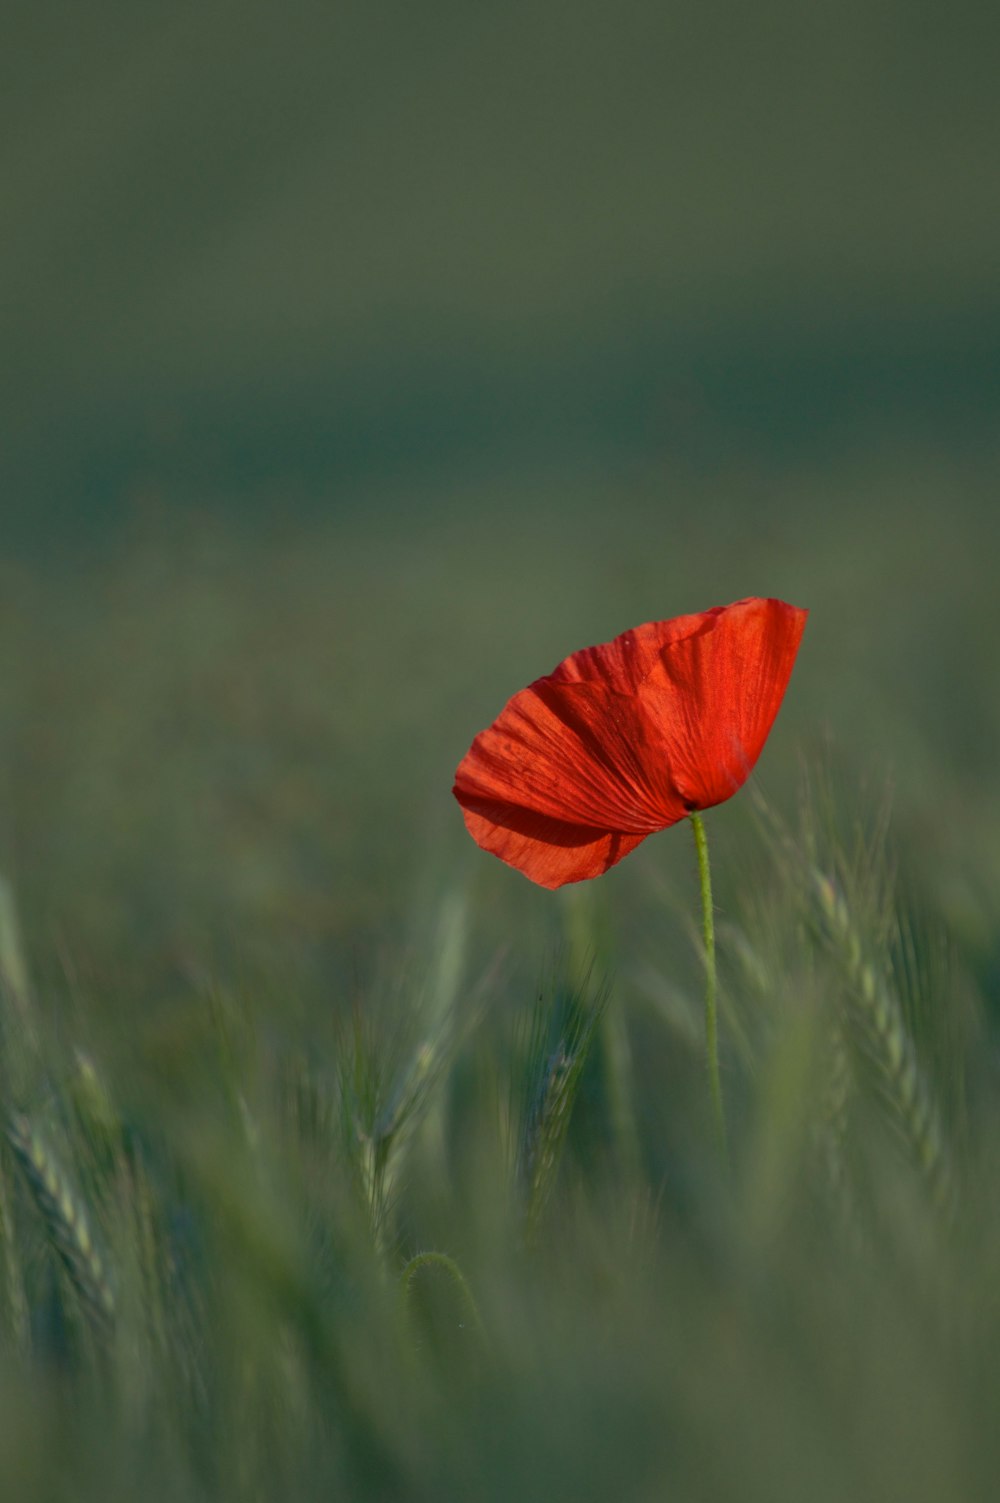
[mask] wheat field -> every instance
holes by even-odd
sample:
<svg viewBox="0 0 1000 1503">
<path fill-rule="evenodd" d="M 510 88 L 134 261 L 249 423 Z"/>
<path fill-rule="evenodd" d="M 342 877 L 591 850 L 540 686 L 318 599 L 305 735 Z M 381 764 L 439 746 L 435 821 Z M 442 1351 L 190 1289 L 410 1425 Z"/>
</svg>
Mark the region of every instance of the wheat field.
<svg viewBox="0 0 1000 1503">
<path fill-rule="evenodd" d="M 525 500 L 519 476 L 410 512 L 393 497 L 371 519 L 290 529 L 143 513 L 74 560 L 26 555 L 5 570 L 2 638 L 6 871 L 0 904 L 4 1134 L 0 1157 L 0 1467 L 9 1497 L 32 1498 L 423 1498 L 988 1498 L 995 1472 L 998 1079 L 996 1071 L 997 712 L 990 463 L 949 468 L 867 455 L 839 474 L 776 471 L 769 497 L 651 470 Z M 547 894 L 474 848 L 449 793 L 454 763 L 506 694 L 575 646 L 644 619 L 732 598 L 742 587 L 794 594 L 813 613 L 785 705 L 749 787 L 707 816 L 716 880 L 722 1067 L 732 1163 L 719 1162 L 705 1080 L 695 850 L 683 824 L 654 838 L 604 878 Z"/>
</svg>

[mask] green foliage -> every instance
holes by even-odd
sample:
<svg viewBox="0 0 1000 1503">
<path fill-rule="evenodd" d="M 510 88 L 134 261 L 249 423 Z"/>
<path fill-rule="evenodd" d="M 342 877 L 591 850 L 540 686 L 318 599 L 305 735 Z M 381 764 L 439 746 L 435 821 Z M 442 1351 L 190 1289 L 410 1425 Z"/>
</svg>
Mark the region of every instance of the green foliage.
<svg viewBox="0 0 1000 1503">
<path fill-rule="evenodd" d="M 587 983 L 564 981 L 542 991 L 529 1020 L 527 1045 L 514 1082 L 520 1086 L 521 1100 L 515 1104 L 513 1115 L 519 1127 L 515 1172 L 522 1191 L 527 1235 L 531 1238 L 551 1196 L 587 1061 L 609 1000 L 606 988 L 590 998 Z"/>
<path fill-rule="evenodd" d="M 991 1497 L 1000 1463 L 994 1416 L 1000 1393 L 997 1020 L 998 719 L 993 468 L 893 471 L 907 521 L 886 549 L 881 471 L 787 479 L 786 494 L 742 511 L 712 486 L 665 508 L 662 471 L 641 482 L 627 520 L 592 479 L 589 507 L 511 506 L 512 481 L 478 491 L 486 525 L 447 505 L 393 531 L 294 528 L 286 535 L 148 525 L 72 571 L 4 564 L 0 605 L 0 771 L 4 792 L 0 937 L 0 1493 L 24 1503 L 332 1498 L 491 1502 L 675 1498 L 706 1503 Z M 814 607 L 799 668 L 754 783 L 774 798 L 754 812 L 753 788 L 708 816 L 716 900 L 721 1076 L 730 1135 L 731 1171 L 718 1163 L 705 1075 L 697 869 L 687 830 L 652 839 L 600 882 L 555 894 L 536 891 L 471 846 L 449 797 L 447 773 L 505 693 L 576 646 L 644 618 L 732 597 L 765 588 Z M 818 776 L 806 728 L 828 718 L 851 768 Z M 926 501 L 959 480 L 982 496 L 941 521 Z M 881 767 L 897 766 L 890 835 Z M 807 527 L 797 514 L 803 484 L 814 494 Z M 810 772 L 795 814 L 796 761 Z"/>
<path fill-rule="evenodd" d="M 701 1060 L 626 966 L 602 981 L 584 957 L 584 908 L 573 907 L 570 952 L 557 943 L 538 989 L 492 964 L 470 985 L 479 944 L 467 906 L 447 897 L 416 948 L 322 1015 L 192 983 L 182 1062 L 169 1040 L 79 1041 L 21 988 L 5 991 L 5 1051 L 30 1041 L 0 1160 L 2 1381 L 32 1416 L 0 1432 L 0 1468 L 25 1500 L 50 1496 L 53 1476 L 73 1477 L 71 1496 L 240 1499 L 344 1493 L 350 1497 L 811 1499 L 981 1496 L 999 1461 L 990 1412 L 1000 1393 L 994 1267 L 1000 1228 L 992 1191 L 999 1117 L 993 1083 L 967 1068 L 972 1029 L 934 1027 L 939 1012 L 964 1010 L 910 940 L 877 820 L 853 842 L 823 824 L 824 799 L 811 800 L 795 833 L 766 814 L 754 881 L 720 927 L 724 1078 L 732 1127 L 732 1171 L 714 1154 Z M 699 968 L 682 946 L 659 955 L 697 1016 Z M 611 1016 L 630 1034 L 628 1073 L 607 1065 Z M 625 1149 L 616 1126 L 626 1090 L 634 1138 Z"/>
</svg>

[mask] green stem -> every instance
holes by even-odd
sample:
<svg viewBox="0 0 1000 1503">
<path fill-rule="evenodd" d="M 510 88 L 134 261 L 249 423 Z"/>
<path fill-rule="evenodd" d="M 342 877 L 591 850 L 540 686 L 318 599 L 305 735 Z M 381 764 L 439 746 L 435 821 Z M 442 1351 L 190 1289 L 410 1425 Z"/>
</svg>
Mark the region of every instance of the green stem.
<svg viewBox="0 0 1000 1503">
<path fill-rule="evenodd" d="M 710 1091 L 713 1104 L 719 1149 L 724 1161 L 728 1159 L 726 1126 L 718 1057 L 717 981 L 714 916 L 708 848 L 704 825 L 700 814 L 692 813 L 691 818 L 698 861 L 702 904 L 706 981 L 705 1004 L 706 1052 Z"/>
<path fill-rule="evenodd" d="M 423 1268 L 438 1268 L 453 1281 L 470 1327 L 485 1345 L 487 1340 L 485 1330 L 476 1302 L 466 1279 L 456 1261 L 447 1255 L 436 1251 L 426 1251 L 411 1258 L 402 1271 L 399 1281 L 399 1292 L 401 1309 L 406 1315 L 412 1294 L 415 1275 Z"/>
</svg>

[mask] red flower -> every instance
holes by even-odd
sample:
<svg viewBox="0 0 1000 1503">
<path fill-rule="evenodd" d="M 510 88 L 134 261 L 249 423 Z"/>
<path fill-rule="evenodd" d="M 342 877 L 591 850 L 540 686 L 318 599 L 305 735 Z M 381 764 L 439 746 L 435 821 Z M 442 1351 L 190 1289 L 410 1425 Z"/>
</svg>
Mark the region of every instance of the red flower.
<svg viewBox="0 0 1000 1503">
<path fill-rule="evenodd" d="M 774 599 L 749 599 L 702 613 L 639 626 L 607 644 L 573 653 L 552 672 L 514 695 L 493 724 L 477 736 L 457 770 L 454 789 L 471 836 L 483 847 L 548 889 L 602 874 L 649 835 L 732 796 L 753 769 L 785 694 L 808 612 Z"/>
</svg>

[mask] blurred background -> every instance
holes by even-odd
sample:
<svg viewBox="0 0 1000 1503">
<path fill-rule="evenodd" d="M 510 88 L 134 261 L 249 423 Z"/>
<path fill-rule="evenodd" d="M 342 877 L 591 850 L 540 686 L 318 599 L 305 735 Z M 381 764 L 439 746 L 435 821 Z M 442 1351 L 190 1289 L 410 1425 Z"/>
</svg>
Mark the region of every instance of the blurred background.
<svg viewBox="0 0 1000 1503">
<path fill-rule="evenodd" d="M 509 694 L 576 648 L 637 624 L 753 594 L 777 594 L 813 610 L 801 659 L 758 779 L 778 807 L 793 803 L 799 767 L 822 747 L 860 783 L 893 786 L 900 842 L 992 987 L 1000 975 L 996 919 L 1000 881 L 998 495 L 1000 471 L 1000 112 L 995 85 L 999 14 L 980 2 L 660 5 L 287 3 L 13 4 L 7 8 L 0 88 L 0 865 L 15 889 L 35 964 L 78 968 L 155 991 L 180 966 L 359 954 L 449 886 L 470 884 L 499 931 L 523 934 L 554 902 L 471 847 L 449 794 L 453 766 Z M 688 841 L 652 840 L 602 885 L 621 907 L 651 871 L 690 884 Z M 712 815 L 723 851 L 742 840 L 751 817 L 739 800 Z"/>
</svg>

